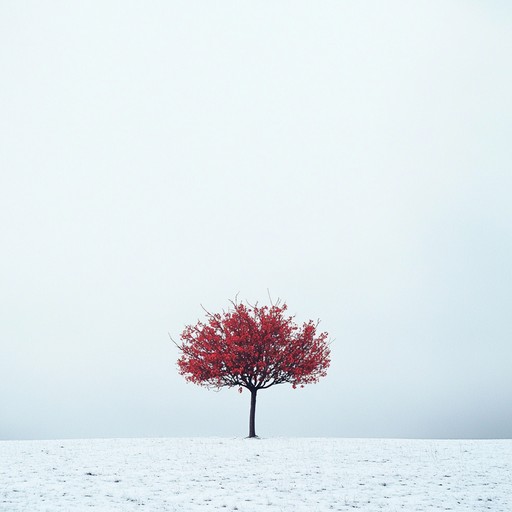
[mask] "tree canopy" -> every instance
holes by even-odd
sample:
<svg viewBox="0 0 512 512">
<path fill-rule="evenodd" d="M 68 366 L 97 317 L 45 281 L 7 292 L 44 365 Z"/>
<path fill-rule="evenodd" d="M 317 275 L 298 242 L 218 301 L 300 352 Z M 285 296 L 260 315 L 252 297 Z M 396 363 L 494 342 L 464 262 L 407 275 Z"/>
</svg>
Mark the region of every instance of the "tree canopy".
<svg viewBox="0 0 512 512">
<path fill-rule="evenodd" d="M 206 319 L 195 324 L 186 326 L 181 335 L 181 343 L 177 345 L 181 352 L 178 362 L 179 372 L 186 380 L 208 388 L 238 387 L 240 392 L 245 387 L 251 392 L 251 404 L 250 437 L 255 437 L 254 420 L 254 412 L 257 391 L 288 382 L 294 388 L 316 382 L 325 375 L 330 364 L 330 350 L 326 332 L 317 333 L 318 323 L 310 320 L 299 326 L 295 321 L 294 317 L 287 315 L 287 303 L 265 306 L 252 306 L 232 301 L 232 308 L 221 313 L 211 313 L 206 310 Z"/>
</svg>

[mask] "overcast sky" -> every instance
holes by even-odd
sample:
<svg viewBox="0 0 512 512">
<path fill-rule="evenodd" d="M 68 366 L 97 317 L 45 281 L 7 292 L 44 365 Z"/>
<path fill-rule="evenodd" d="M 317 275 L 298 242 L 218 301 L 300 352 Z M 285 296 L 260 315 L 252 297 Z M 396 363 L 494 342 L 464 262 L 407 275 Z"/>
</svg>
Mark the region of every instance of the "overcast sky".
<svg viewBox="0 0 512 512">
<path fill-rule="evenodd" d="M 200 305 L 219 311 L 239 292 L 241 300 L 267 302 L 267 290 L 286 301 L 299 321 L 318 318 L 334 340 L 330 372 L 322 382 L 297 391 L 281 385 L 259 393 L 256 430 L 263 436 L 512 437 L 512 65 L 512 6 L 506 1 L 208 1 L 186 0 L 173 2 L 0 2 L 0 439 L 122 436 L 246 436 L 250 395 L 227 389 L 217 393 L 186 383 L 176 370 L 177 350 L 167 338 L 204 315 Z"/>
</svg>

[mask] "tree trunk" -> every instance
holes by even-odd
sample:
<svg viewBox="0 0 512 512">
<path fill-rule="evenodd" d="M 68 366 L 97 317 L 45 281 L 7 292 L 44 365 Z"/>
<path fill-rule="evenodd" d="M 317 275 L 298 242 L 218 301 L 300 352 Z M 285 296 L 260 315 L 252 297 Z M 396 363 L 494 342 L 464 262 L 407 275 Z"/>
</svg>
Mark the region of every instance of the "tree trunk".
<svg viewBox="0 0 512 512">
<path fill-rule="evenodd" d="M 256 399 L 257 391 L 258 390 L 255 389 L 251 390 L 251 405 L 250 409 L 249 430 L 249 436 L 247 437 L 252 438 L 257 437 L 255 431 L 255 419 Z"/>
</svg>

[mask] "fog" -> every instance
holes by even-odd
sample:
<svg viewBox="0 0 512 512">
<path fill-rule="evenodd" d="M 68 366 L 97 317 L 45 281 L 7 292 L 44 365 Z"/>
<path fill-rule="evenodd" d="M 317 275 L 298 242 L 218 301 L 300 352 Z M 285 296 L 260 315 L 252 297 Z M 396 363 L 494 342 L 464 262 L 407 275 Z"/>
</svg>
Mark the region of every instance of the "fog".
<svg viewBox="0 0 512 512">
<path fill-rule="evenodd" d="M 0 345 L 0 439 L 138 436 L 246 436 L 250 395 L 226 389 L 217 393 L 186 383 L 176 370 L 177 348 L 168 340 L 204 315 L 201 304 L 214 311 L 226 308 L 237 293 L 242 300 L 268 302 L 267 292 L 286 301 L 298 321 L 318 318 L 332 337 L 332 364 L 326 379 L 299 391 L 280 385 L 258 394 L 257 429 L 261 436 L 430 437 L 512 437 L 511 376 L 512 238 L 512 130 L 511 5 L 501 1 L 273 2 L 186 2 L 3 2 L 0 6 Z"/>
</svg>

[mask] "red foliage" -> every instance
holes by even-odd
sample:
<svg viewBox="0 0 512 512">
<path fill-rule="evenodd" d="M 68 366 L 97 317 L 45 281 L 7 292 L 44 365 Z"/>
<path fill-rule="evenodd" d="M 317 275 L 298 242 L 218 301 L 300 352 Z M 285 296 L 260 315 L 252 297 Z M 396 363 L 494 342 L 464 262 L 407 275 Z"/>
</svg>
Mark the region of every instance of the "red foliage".
<svg viewBox="0 0 512 512">
<path fill-rule="evenodd" d="M 179 372 L 189 381 L 203 386 L 216 388 L 227 387 L 245 387 L 252 391 L 263 389 L 282 383 L 290 383 L 294 387 L 316 382 L 325 375 L 330 363 L 330 351 L 326 332 L 317 333 L 318 322 L 309 321 L 298 327 L 293 316 L 286 316 L 287 304 L 258 307 L 233 303 L 233 308 L 220 314 L 207 313 L 206 321 L 187 326 L 181 335 L 182 344 L 178 345 L 182 353 L 178 361 Z"/>
</svg>

